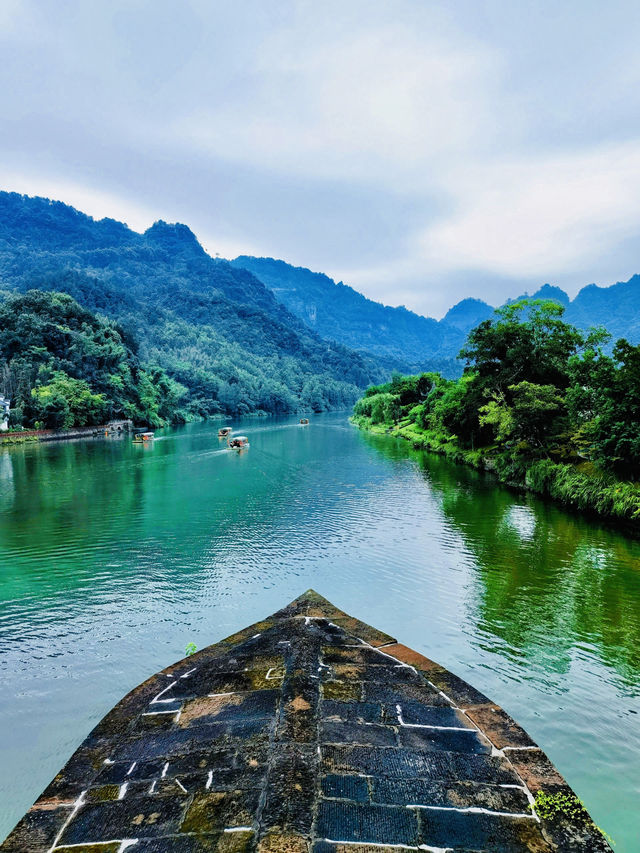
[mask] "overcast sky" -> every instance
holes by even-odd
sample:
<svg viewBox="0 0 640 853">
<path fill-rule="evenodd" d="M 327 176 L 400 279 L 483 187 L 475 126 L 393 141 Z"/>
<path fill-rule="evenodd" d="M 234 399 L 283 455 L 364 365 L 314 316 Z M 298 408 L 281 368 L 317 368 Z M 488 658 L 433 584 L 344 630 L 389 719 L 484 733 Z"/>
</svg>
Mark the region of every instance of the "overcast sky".
<svg viewBox="0 0 640 853">
<path fill-rule="evenodd" d="M 281 0 L 0 0 L 0 188 L 64 200 L 97 217 L 112 216 L 141 231 L 158 218 L 188 223 L 210 253 L 269 255 L 331 274 L 380 301 L 439 317 L 459 298 L 476 295 L 494 304 L 549 280 L 573 293 L 589 282 L 609 284 L 640 271 L 640 6 L 639 2 L 483 0 L 355 0 L 296 2 Z"/>
</svg>

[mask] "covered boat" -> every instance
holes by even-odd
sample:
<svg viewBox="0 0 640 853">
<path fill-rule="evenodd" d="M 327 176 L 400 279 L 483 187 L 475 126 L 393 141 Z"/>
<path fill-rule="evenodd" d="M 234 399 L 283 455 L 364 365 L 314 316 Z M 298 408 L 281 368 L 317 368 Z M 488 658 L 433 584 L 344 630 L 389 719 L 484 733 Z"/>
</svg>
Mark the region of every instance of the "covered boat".
<svg viewBox="0 0 640 853">
<path fill-rule="evenodd" d="M 300 425 L 308 425 L 309 423 L 309 419 L 307 418 L 301 418 L 300 421 Z"/>
<path fill-rule="evenodd" d="M 140 432 L 136 432 L 133 437 L 133 443 L 142 443 L 149 442 L 153 440 L 155 436 L 154 432 L 150 431 L 144 431 Z"/>
<path fill-rule="evenodd" d="M 218 435 L 220 438 L 224 438 L 228 437 L 231 433 L 232 432 L 232 428 L 228 426 L 224 426 L 226 427 L 221 427 L 218 431 Z"/>
<path fill-rule="evenodd" d="M 455 675 L 385 634 L 349 616 L 310 590 L 276 614 L 163 670 L 132 691 L 95 728 L 2 845 L 1 853 L 208 853 L 369 853 L 410 850 L 509 853 L 610 852 L 607 842 L 544 753 L 504 711 Z M 548 803 L 563 803 L 555 812 Z"/>
<path fill-rule="evenodd" d="M 249 447 L 249 439 L 245 436 L 235 436 L 228 439 L 228 447 L 236 449 L 241 450 Z"/>
</svg>

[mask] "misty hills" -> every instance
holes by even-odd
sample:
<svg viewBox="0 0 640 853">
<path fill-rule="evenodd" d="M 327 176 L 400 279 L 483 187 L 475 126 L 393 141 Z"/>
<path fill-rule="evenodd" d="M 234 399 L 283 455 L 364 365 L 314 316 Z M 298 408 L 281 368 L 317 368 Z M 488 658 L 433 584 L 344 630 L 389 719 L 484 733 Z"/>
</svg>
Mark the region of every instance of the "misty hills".
<svg viewBox="0 0 640 853">
<path fill-rule="evenodd" d="M 537 292 L 545 298 L 554 298 L 566 305 L 566 320 L 583 329 L 596 325 L 603 325 L 612 335 L 614 340 L 623 337 L 633 344 L 640 342 L 640 275 L 635 275 L 625 282 L 620 282 L 604 288 L 591 283 L 582 288 L 573 300 L 569 300 L 568 295 L 558 288 L 551 288 L 547 285 Z"/>
<path fill-rule="evenodd" d="M 21 291 L 32 289 L 67 292 L 85 308 L 117 321 L 124 339 L 144 364 L 157 365 L 188 390 L 182 406 L 192 415 L 233 414 L 255 411 L 284 412 L 306 409 L 322 410 L 352 405 L 361 388 L 386 374 L 377 362 L 332 341 L 326 341 L 297 318 L 252 274 L 206 254 L 189 227 L 157 222 L 142 235 L 111 219 L 96 221 L 64 203 L 0 192 L 0 290 Z"/>
<path fill-rule="evenodd" d="M 326 275 L 290 265 L 281 260 L 240 256 L 231 262 L 234 268 L 248 270 L 272 290 L 274 296 L 307 325 L 325 338 L 338 341 L 353 349 L 371 353 L 396 368 L 410 372 L 425 370 L 438 370 L 448 375 L 459 375 L 462 369 L 455 359 L 470 329 L 494 311 L 490 306 L 479 300 L 463 300 L 442 322 L 419 315 L 403 307 L 393 308 L 374 301 L 341 282 L 337 283 Z"/>
<path fill-rule="evenodd" d="M 459 375 L 462 366 L 454 361 L 469 331 L 493 313 L 493 307 L 479 299 L 465 299 L 454 305 L 440 321 L 420 316 L 402 307 L 392 308 L 373 301 L 341 282 L 336 283 L 326 275 L 290 265 L 281 260 L 240 256 L 232 261 L 234 267 L 249 270 L 274 292 L 275 297 L 309 326 L 326 338 L 338 341 L 352 348 L 364 350 L 395 363 L 398 368 L 416 370 L 437 369 L 449 376 Z M 603 288 L 592 284 L 583 288 L 573 300 L 560 288 L 546 284 L 533 294 L 531 298 L 553 299 L 566 307 L 565 319 L 582 329 L 602 324 L 610 331 L 614 340 L 624 336 L 632 343 L 640 342 L 640 276 L 636 275 L 628 281 Z"/>
</svg>

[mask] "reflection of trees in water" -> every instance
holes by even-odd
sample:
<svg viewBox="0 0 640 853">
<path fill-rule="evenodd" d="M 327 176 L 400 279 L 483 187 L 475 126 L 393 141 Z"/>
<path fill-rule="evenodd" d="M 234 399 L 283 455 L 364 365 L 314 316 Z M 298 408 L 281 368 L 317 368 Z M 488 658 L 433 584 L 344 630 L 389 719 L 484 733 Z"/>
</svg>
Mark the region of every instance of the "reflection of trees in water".
<svg viewBox="0 0 640 853">
<path fill-rule="evenodd" d="M 495 485 L 489 478 L 425 455 L 420 463 L 432 486 L 440 493 L 443 513 L 464 536 L 466 544 L 474 554 L 482 584 L 479 618 L 482 628 L 502 638 L 510 646 L 528 656 L 539 653 L 547 658 L 545 668 L 566 672 L 576 643 L 593 644 L 604 662 L 616 669 L 625 680 L 640 682 L 640 545 L 625 537 L 528 496 L 519 496 Z"/>
<path fill-rule="evenodd" d="M 592 645 L 598 657 L 630 684 L 640 684 L 640 542 L 530 496 L 518 494 L 496 484 L 491 477 L 432 454 L 417 452 L 411 453 L 438 499 L 445 518 L 455 526 L 475 560 L 480 586 L 477 607 L 478 628 L 502 640 L 505 654 L 528 665 L 534 658 L 546 671 L 567 672 L 577 645 Z M 379 438 L 373 443 L 394 460 L 408 453 L 405 446 Z"/>
<path fill-rule="evenodd" d="M 131 528 L 142 519 L 145 505 L 145 479 L 150 472 L 121 458 L 123 438 L 103 441 L 68 441 L 52 444 L 11 448 L 4 456 L 10 466 L 13 488 L 3 502 L 0 517 L 0 545 L 4 555 L 3 594 L 9 597 L 33 593 L 32 583 L 52 581 L 54 576 L 59 584 L 74 587 L 85 582 L 84 574 L 79 578 L 73 577 L 76 566 L 86 567 L 90 561 L 89 555 L 102 545 L 106 535 L 114 541 L 131 539 Z M 100 475 L 91 474 L 99 457 Z M 107 549 L 103 555 L 105 561 L 110 553 Z"/>
</svg>

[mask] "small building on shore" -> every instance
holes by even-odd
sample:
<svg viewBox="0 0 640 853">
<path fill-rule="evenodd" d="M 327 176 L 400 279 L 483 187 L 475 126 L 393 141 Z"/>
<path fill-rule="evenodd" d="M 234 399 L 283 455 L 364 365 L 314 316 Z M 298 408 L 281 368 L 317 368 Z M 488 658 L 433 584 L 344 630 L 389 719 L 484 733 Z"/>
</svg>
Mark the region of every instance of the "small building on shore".
<svg viewBox="0 0 640 853">
<path fill-rule="evenodd" d="M 120 420 L 113 420 L 108 422 L 105 426 L 105 432 L 112 433 L 129 432 L 133 430 L 133 421 L 129 419 L 124 419 Z"/>
<path fill-rule="evenodd" d="M 8 431 L 10 409 L 10 399 L 0 394 L 0 431 Z"/>
</svg>

